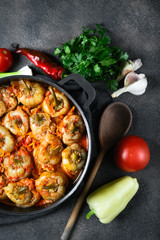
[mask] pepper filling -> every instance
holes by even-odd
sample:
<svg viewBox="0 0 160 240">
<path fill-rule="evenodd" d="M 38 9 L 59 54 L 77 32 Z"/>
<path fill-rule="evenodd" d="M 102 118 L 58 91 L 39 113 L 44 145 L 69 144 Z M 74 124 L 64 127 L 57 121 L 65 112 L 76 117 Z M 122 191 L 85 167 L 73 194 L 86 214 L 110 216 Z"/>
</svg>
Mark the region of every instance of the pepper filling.
<svg viewBox="0 0 160 240">
<path fill-rule="evenodd" d="M 35 117 L 34 117 L 37 125 L 38 125 L 39 128 L 46 120 L 46 117 L 45 119 L 44 115 L 36 113 Z"/>
<path fill-rule="evenodd" d="M 71 155 L 70 158 L 71 162 L 74 163 L 78 164 L 79 163 L 82 161 L 82 156 L 80 151 L 74 150 Z"/>
</svg>

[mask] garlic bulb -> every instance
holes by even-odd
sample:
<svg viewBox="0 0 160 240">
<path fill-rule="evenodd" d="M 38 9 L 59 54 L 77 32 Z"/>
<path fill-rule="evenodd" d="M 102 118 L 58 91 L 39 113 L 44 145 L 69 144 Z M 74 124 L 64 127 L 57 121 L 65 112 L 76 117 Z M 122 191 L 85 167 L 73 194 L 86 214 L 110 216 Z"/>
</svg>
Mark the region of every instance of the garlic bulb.
<svg viewBox="0 0 160 240">
<path fill-rule="evenodd" d="M 141 59 L 137 59 L 132 61 L 130 59 L 127 63 L 126 61 L 123 67 L 122 66 L 122 71 L 121 75 L 118 76 L 117 80 L 119 81 L 125 76 L 129 73 L 135 71 L 141 67 L 142 66 L 142 62 Z"/>
<path fill-rule="evenodd" d="M 124 80 L 124 87 L 119 89 L 111 94 L 112 98 L 116 98 L 117 97 L 123 93 L 128 92 L 132 93 L 134 95 L 140 95 L 144 93 L 148 84 L 146 76 L 143 74 L 138 74 L 134 72 L 130 72 L 132 73 L 128 73 Z"/>
</svg>

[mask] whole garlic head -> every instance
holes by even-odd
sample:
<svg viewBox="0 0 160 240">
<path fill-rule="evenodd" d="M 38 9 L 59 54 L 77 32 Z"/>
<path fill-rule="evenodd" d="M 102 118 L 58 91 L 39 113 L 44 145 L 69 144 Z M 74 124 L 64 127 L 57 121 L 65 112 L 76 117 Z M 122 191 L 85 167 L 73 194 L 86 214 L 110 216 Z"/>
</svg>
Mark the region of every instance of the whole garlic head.
<svg viewBox="0 0 160 240">
<path fill-rule="evenodd" d="M 115 98 L 121 95 L 122 93 L 129 92 L 134 95 L 142 95 L 145 91 L 147 87 L 148 84 L 146 76 L 143 74 L 138 74 L 134 72 L 132 72 L 127 74 L 124 80 L 124 87 L 119 89 L 111 94 L 112 98 Z"/>
</svg>

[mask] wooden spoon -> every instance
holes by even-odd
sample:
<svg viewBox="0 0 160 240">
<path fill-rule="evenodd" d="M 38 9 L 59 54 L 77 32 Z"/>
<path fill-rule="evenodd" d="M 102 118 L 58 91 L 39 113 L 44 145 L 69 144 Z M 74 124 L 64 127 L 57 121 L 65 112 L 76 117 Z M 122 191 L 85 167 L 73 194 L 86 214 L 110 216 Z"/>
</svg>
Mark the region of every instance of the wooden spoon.
<svg viewBox="0 0 160 240">
<path fill-rule="evenodd" d="M 101 163 L 105 153 L 108 149 L 115 145 L 118 140 L 127 133 L 131 125 L 132 121 L 132 114 L 129 108 L 126 104 L 118 102 L 114 102 L 116 103 L 111 103 L 104 111 L 101 118 L 99 128 L 99 137 L 101 146 L 101 150 L 90 176 L 74 208 L 66 226 L 61 238 L 61 240 L 67 240 L 70 235 L 70 234 L 75 222 L 81 207 L 85 199 L 89 189 L 92 183 Z"/>
</svg>

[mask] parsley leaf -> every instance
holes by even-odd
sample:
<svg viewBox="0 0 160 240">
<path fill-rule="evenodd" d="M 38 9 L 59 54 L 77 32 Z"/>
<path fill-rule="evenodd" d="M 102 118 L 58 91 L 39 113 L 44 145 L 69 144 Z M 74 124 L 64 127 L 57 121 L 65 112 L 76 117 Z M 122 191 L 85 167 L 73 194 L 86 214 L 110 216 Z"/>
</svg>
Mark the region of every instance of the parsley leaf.
<svg viewBox="0 0 160 240">
<path fill-rule="evenodd" d="M 61 53 L 61 49 L 57 47 L 56 49 L 55 47 L 54 55 L 57 55 Z"/>
<path fill-rule="evenodd" d="M 122 63 L 126 62 L 129 57 L 127 53 L 123 53 L 119 47 L 110 47 L 110 38 L 106 29 L 105 29 L 98 24 L 96 26 L 96 30 L 91 29 L 87 29 L 84 27 L 82 27 L 82 32 L 80 35 L 68 42 L 67 42 L 60 47 L 55 48 L 54 55 L 58 55 L 61 61 L 63 66 L 66 70 L 67 73 L 78 73 L 85 77 L 89 81 L 99 81 L 101 80 L 106 82 L 106 86 L 112 90 L 116 90 L 118 86 L 117 78 L 120 73 L 121 75 L 121 69 Z"/>
</svg>

